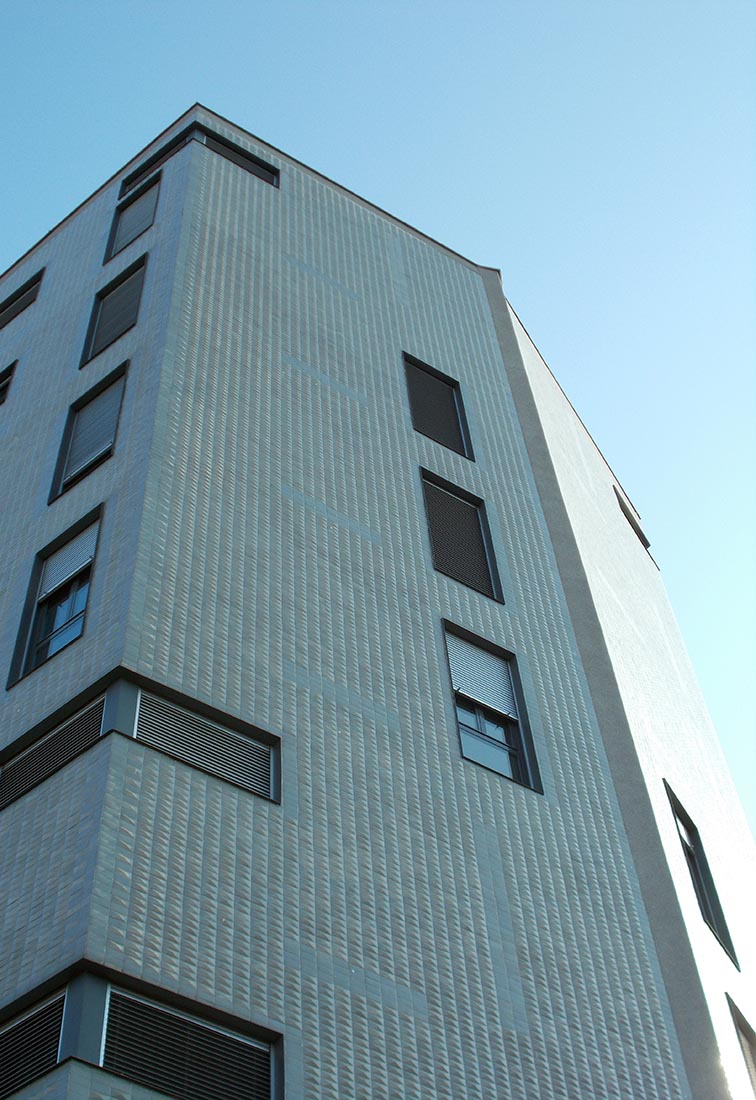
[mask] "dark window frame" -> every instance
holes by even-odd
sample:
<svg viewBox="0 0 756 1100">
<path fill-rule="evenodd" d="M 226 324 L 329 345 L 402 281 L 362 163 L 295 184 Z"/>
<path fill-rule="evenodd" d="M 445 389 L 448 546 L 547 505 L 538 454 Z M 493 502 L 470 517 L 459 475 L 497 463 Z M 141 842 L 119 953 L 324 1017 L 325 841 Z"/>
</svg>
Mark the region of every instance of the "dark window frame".
<svg viewBox="0 0 756 1100">
<path fill-rule="evenodd" d="M 280 170 L 229 139 L 198 122 L 194 122 L 181 131 L 157 150 L 140 165 L 125 177 L 120 188 L 121 199 L 139 185 L 153 172 L 192 141 L 197 141 L 258 178 L 276 188 L 280 187 Z"/>
<path fill-rule="evenodd" d="M 741 1048 L 751 1084 L 756 1095 L 756 1031 L 751 1026 L 728 994 L 726 994 L 728 1004 Z"/>
<path fill-rule="evenodd" d="M 92 581 L 96 565 L 96 555 L 99 542 L 104 507 L 101 503 L 36 554 L 21 617 L 17 639 L 12 658 L 6 690 L 35 671 L 84 635 Z M 45 609 L 53 597 L 83 574 L 87 574 L 87 596 L 81 616 L 81 630 L 76 636 L 37 663 L 32 663 L 32 647 L 41 641 L 36 636 L 40 608 Z M 47 561 L 96 522 L 98 527 L 94 553 L 91 560 L 87 562 L 44 598 L 39 594 Z"/>
<path fill-rule="evenodd" d="M 11 384 L 19 361 L 15 360 L 0 372 L 0 406 L 7 402 Z"/>
<path fill-rule="evenodd" d="M 144 253 L 117 276 L 96 292 L 80 363 L 80 369 L 93 360 L 133 328 L 137 324 L 143 295 L 149 254 Z M 134 320 L 124 329 L 102 346 L 94 350 L 95 338 L 100 320 L 103 302 L 115 292 L 130 278 L 137 273 L 141 268 L 143 276 L 138 305 Z"/>
<path fill-rule="evenodd" d="M 664 784 L 670 804 L 675 825 L 701 915 L 708 926 L 737 969 L 740 969 L 736 954 L 706 855 L 699 830 L 665 779 Z"/>
<path fill-rule="evenodd" d="M 517 785 L 540 794 L 544 792 L 516 654 L 446 619 L 442 619 L 444 652 L 454 708 L 454 718 L 459 740 L 460 752 L 464 759 L 499 775 Z M 454 636 L 506 663 L 517 710 L 517 718 L 504 713 L 494 706 L 474 698 L 455 686 L 447 640 L 448 635 Z M 486 763 L 466 753 L 463 732 L 457 707 L 459 701 L 475 707 L 483 714 L 496 720 L 508 728 L 510 740 L 507 744 L 489 737 L 479 731 L 471 730 L 469 735 L 478 737 L 496 747 L 511 758 L 512 752 L 517 755 L 518 777 L 490 762 Z"/>
<path fill-rule="evenodd" d="M 129 193 L 127 197 L 117 205 L 113 218 L 106 248 L 103 264 L 108 262 L 137 240 L 154 225 L 162 177 L 162 173 L 158 171 L 146 179 L 143 184 Z M 138 233 L 116 249 L 115 246 L 121 217 L 124 211 L 144 197 L 152 188 L 157 188 L 157 193 L 152 218 L 149 224 Z"/>
<path fill-rule="evenodd" d="M 0 303 L 0 329 L 2 329 L 36 301 L 46 268 L 42 269 L 34 275 Z M 30 296 L 31 291 L 35 292 Z"/>
<path fill-rule="evenodd" d="M 443 575 L 499 603 L 504 603 L 503 591 L 495 555 L 492 537 L 485 504 L 483 499 L 450 482 L 421 466 L 420 470 L 429 541 L 434 569 Z M 434 546 L 433 531 L 427 494 L 425 488 L 426 483 L 475 508 L 491 586 L 490 592 L 460 577 L 454 575 L 439 567 Z"/>
<path fill-rule="evenodd" d="M 403 352 L 403 359 L 411 417 L 414 430 L 449 450 L 473 462 L 475 459 L 459 381 L 454 379 L 408 353 Z M 416 401 L 416 394 L 411 380 L 413 370 L 427 374 L 449 387 L 460 438 L 460 448 L 455 447 L 424 430 L 418 423 L 421 418 L 419 405 Z"/>
<path fill-rule="evenodd" d="M 57 499 L 110 458 L 114 453 L 125 391 L 126 378 L 130 361 L 126 360 L 113 371 L 73 402 L 69 410 L 52 481 L 48 504 Z M 102 450 L 85 465 L 66 478 L 65 474 L 78 413 L 84 408 L 122 378 L 124 381 L 112 442 L 106 450 Z"/>
</svg>

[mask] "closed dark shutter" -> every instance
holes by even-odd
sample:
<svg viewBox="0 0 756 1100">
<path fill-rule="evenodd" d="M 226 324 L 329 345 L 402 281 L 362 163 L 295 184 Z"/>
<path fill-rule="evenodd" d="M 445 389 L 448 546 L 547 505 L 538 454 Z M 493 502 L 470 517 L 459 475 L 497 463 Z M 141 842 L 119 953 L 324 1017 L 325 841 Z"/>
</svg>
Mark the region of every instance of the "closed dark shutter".
<svg viewBox="0 0 756 1100">
<path fill-rule="evenodd" d="M 121 377 L 74 413 L 73 426 L 62 481 L 63 486 L 111 451 L 114 443 L 125 379 Z"/>
<path fill-rule="evenodd" d="M 10 1096 L 37 1078 L 50 1071 L 57 1065 L 60 1036 L 65 996 L 61 995 L 0 1032 L 0 1100 Z"/>
<path fill-rule="evenodd" d="M 85 357 L 90 359 L 118 338 L 136 323 L 145 273 L 145 267 L 143 262 L 138 268 L 111 289 L 107 289 L 99 295 L 95 307 L 94 321 L 88 348 Z"/>
<path fill-rule="evenodd" d="M 0 304 L 0 329 L 11 322 L 15 317 L 36 301 L 44 272 L 43 269 Z"/>
<path fill-rule="evenodd" d="M 491 597 L 499 598 L 498 578 L 488 546 L 489 539 L 482 503 L 467 499 L 423 476 L 423 482 L 434 565 L 439 571 Z"/>
<path fill-rule="evenodd" d="M 458 385 L 452 380 L 439 375 L 410 357 L 404 356 L 413 427 L 419 432 L 466 457 L 472 457 L 463 423 L 461 401 Z"/>
<path fill-rule="evenodd" d="M 266 798 L 271 798 L 271 747 L 142 691 L 140 699 L 136 736 L 139 740 L 182 761 Z"/>
<path fill-rule="evenodd" d="M 47 778 L 80 753 L 96 742 L 100 735 L 104 705 L 104 699 L 98 699 L 66 722 L 57 727 L 17 756 L 10 759 L 0 770 L 0 809 L 4 808 Z"/>
<path fill-rule="evenodd" d="M 157 180 L 137 197 L 121 207 L 116 212 L 111 241 L 107 255 L 108 259 L 115 255 L 153 225 L 158 196 L 159 184 Z"/>
<path fill-rule="evenodd" d="M 111 992 L 103 1064 L 106 1069 L 180 1100 L 271 1100 L 271 1051 L 269 1045 L 229 1034 L 120 993 Z"/>
</svg>

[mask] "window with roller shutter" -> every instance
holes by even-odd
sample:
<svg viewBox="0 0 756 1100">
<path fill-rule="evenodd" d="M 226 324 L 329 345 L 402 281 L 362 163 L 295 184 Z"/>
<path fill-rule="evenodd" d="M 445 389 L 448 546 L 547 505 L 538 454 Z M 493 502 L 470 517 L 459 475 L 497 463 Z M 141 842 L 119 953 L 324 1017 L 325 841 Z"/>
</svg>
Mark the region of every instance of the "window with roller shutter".
<svg viewBox="0 0 756 1100">
<path fill-rule="evenodd" d="M 440 572 L 498 601 L 502 601 L 502 593 L 483 501 L 427 471 L 421 470 L 431 546 L 434 567 Z"/>
<path fill-rule="evenodd" d="M 137 191 L 131 195 L 117 207 L 112 225 L 105 257 L 105 263 L 125 248 L 153 225 L 157 205 L 160 177 L 156 176 L 149 180 Z"/>
<path fill-rule="evenodd" d="M 113 451 L 124 389 L 127 364 L 123 364 L 118 370 L 72 405 L 64 432 L 62 445 L 54 477 L 50 500 L 54 499 L 80 480 L 109 457 Z"/>
<path fill-rule="evenodd" d="M 8 686 L 43 663 L 79 637 L 83 631 L 92 566 L 94 559 L 99 529 L 99 507 L 89 518 L 74 528 L 65 542 L 58 540 L 37 557 L 11 669 Z"/>
<path fill-rule="evenodd" d="M 460 391 L 459 383 L 405 353 L 404 360 L 412 420 L 415 430 L 463 456 L 474 460 Z"/>
<path fill-rule="evenodd" d="M 82 366 L 127 332 L 137 321 L 146 267 L 146 255 L 144 255 L 116 279 L 97 293 L 95 300 L 81 362 Z"/>
<path fill-rule="evenodd" d="M 455 703 L 461 750 L 464 757 L 507 777 L 518 783 L 540 791 L 540 780 L 524 710 L 519 701 L 520 693 L 514 658 L 476 643 L 448 628 L 444 632 Z"/>
</svg>

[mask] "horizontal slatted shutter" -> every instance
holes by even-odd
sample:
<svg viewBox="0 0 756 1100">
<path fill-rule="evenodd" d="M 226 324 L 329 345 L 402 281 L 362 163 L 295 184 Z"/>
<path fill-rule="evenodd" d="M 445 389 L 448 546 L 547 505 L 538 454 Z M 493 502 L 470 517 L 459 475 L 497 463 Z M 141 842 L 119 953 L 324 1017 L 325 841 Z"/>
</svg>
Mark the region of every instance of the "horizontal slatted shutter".
<svg viewBox="0 0 756 1100">
<path fill-rule="evenodd" d="M 16 757 L 10 759 L 0 770 L 0 810 L 30 790 L 98 740 L 100 735 L 105 701 L 101 697 L 66 722 L 57 727 Z"/>
<path fill-rule="evenodd" d="M 116 215 L 117 222 L 112 244 L 109 255 L 114 255 L 133 241 L 153 224 L 158 196 L 158 183 L 156 182 L 137 198 L 119 210 Z"/>
<path fill-rule="evenodd" d="M 99 523 L 94 523 L 72 539 L 45 560 L 42 575 L 38 600 L 43 600 L 64 583 L 81 571 L 94 559 L 98 533 Z"/>
<path fill-rule="evenodd" d="M 423 482 L 429 526 L 434 565 L 439 571 L 491 597 L 496 596 L 481 521 L 481 505 L 470 502 L 424 478 Z"/>
<path fill-rule="evenodd" d="M 467 450 L 461 428 L 456 386 L 449 380 L 444 379 L 424 369 L 413 361 L 405 358 L 405 363 L 413 424 L 416 430 L 460 454 L 467 455 Z"/>
<path fill-rule="evenodd" d="M 141 692 L 136 735 L 139 740 L 184 762 L 267 798 L 271 798 L 271 747 L 152 695 Z"/>
<path fill-rule="evenodd" d="M 451 633 L 446 633 L 446 641 L 454 690 L 502 714 L 517 720 L 518 714 L 510 668 L 510 662 Z"/>
<path fill-rule="evenodd" d="M 37 1078 L 53 1069 L 57 1064 L 65 995 L 60 995 L 45 1005 L 0 1031 L 0 1100 L 10 1096 Z"/>
<path fill-rule="evenodd" d="M 110 995 L 103 1065 L 108 1070 L 182 1100 L 271 1100 L 271 1053 L 269 1045 L 231 1035 L 158 1007 L 113 991 Z"/>
<path fill-rule="evenodd" d="M 138 313 L 145 271 L 144 263 L 139 268 L 111 290 L 100 297 L 98 313 L 89 354 L 91 358 L 125 332 L 136 322 Z"/>
<path fill-rule="evenodd" d="M 100 456 L 108 452 L 113 446 L 125 380 L 121 377 L 76 412 L 63 478 L 64 483 L 74 477 L 92 463 Z"/>
</svg>

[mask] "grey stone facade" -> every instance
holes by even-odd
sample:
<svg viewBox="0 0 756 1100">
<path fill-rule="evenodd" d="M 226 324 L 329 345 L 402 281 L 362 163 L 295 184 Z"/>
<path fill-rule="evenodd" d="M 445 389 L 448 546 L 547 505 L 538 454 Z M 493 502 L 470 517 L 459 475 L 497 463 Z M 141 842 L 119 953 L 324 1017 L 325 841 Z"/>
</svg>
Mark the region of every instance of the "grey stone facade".
<svg viewBox="0 0 756 1100">
<path fill-rule="evenodd" d="M 756 856 L 654 565 L 617 504 L 612 473 L 512 313 L 494 272 L 478 267 L 207 111 L 196 106 L 50 234 L 1 279 L 0 300 L 44 266 L 39 299 L 0 332 L 0 365 L 19 359 L 10 394 L 0 413 L 5 474 L 0 595 L 0 652 L 10 668 L 36 554 L 99 504 L 103 511 L 82 636 L 3 692 L 0 765 L 120 676 L 271 736 L 280 748 L 280 800 L 268 800 L 135 740 L 123 723 L 0 812 L 0 1010 L 8 1020 L 85 963 L 110 981 L 280 1036 L 286 1100 L 611 1100 L 740 1100 L 750 1087 L 725 993 L 756 1026 L 753 927 Z M 515 655 L 543 794 L 462 758 L 444 641 L 445 621 Z M 504 597 L 499 603 L 433 569 L 420 468 L 484 500 Z M 196 120 L 281 171 L 277 188 L 195 140 L 164 160 L 155 225 L 102 267 L 123 177 Z M 114 454 L 50 505 L 48 495 L 69 405 L 126 359 L 129 367 Z M 474 463 L 412 429 L 402 352 L 459 381 L 476 458 Z M 137 325 L 79 370 L 94 294 L 146 252 L 149 258 Z M 662 781 L 667 780 L 699 827 L 737 953 L 739 971 L 702 919 Z M 17 1093 L 20 1098 L 160 1097 L 75 1057 Z"/>
</svg>

